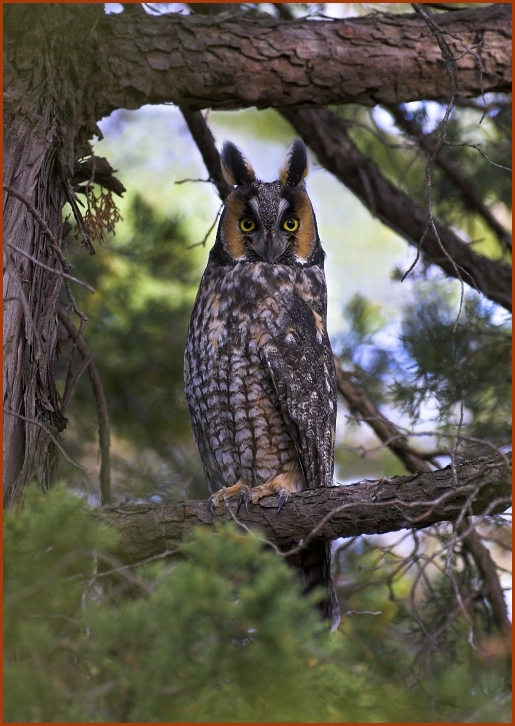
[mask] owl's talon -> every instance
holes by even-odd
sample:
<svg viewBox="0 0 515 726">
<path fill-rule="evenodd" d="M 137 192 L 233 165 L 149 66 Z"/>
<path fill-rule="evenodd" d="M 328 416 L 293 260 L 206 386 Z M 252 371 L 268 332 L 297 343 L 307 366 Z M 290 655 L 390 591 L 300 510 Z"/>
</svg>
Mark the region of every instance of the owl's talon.
<svg viewBox="0 0 515 726">
<path fill-rule="evenodd" d="M 287 500 L 289 495 L 287 491 L 283 489 L 280 493 L 279 498 L 277 513 L 278 515 Z"/>
<path fill-rule="evenodd" d="M 213 497 L 211 496 L 208 501 L 208 509 L 211 515 L 214 517 L 216 516 L 215 513 L 214 508 Z"/>
<path fill-rule="evenodd" d="M 237 516 L 242 505 L 244 503 L 246 513 L 249 515 L 250 514 L 248 506 L 250 499 L 250 491 L 247 487 L 247 489 L 242 489 L 238 497 L 238 500 L 236 514 Z"/>
</svg>

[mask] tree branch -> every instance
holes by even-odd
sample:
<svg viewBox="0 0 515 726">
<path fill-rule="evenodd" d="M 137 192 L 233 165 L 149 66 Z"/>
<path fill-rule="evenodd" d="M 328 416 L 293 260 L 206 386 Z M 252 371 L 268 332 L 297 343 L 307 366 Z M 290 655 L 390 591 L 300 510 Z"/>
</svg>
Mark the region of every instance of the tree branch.
<svg viewBox="0 0 515 726">
<path fill-rule="evenodd" d="M 223 202 L 228 195 L 233 187 L 226 182 L 222 175 L 220 161 L 220 156 L 215 144 L 214 139 L 203 115 L 198 111 L 192 111 L 185 107 L 181 107 L 181 112 L 187 124 L 191 134 L 202 156 L 204 163 L 209 174 L 210 181 L 215 185 L 219 196 Z"/>
<path fill-rule="evenodd" d="M 87 346 L 82 336 L 63 309 L 60 307 L 58 311 L 58 317 L 73 342 L 82 358 L 87 362 L 87 368 L 97 406 L 100 459 L 100 480 L 101 498 L 103 505 L 112 503 L 111 486 L 110 449 L 110 426 L 107 402 L 100 375 Z"/>
<path fill-rule="evenodd" d="M 498 455 L 468 461 L 457 466 L 458 487 L 451 466 L 438 471 L 356 483 L 351 485 L 302 491 L 291 497 L 277 516 L 277 497 L 265 497 L 247 513 L 242 511 L 238 516 L 243 525 L 263 531 L 267 539 L 283 549 L 301 544 L 316 531 L 317 537 L 330 540 L 337 538 L 397 531 L 404 528 L 418 529 L 443 521 L 452 521 L 459 516 L 467 502 L 471 501 L 468 514 L 492 515 L 506 510 L 509 506 L 511 487 L 511 467 L 506 466 L 505 457 Z M 234 518 L 234 513 L 223 509 L 215 518 L 209 513 L 207 501 L 189 501 L 165 505 L 131 504 L 101 511 L 100 516 L 104 516 L 119 529 L 122 539 L 119 555 L 125 560 L 141 560 L 168 549 L 188 535 L 196 525 L 211 525 L 215 522 L 226 523 Z M 237 503 L 230 503 L 231 511 Z"/>
<path fill-rule="evenodd" d="M 321 164 L 352 191 L 373 214 L 421 252 L 427 262 L 438 265 L 447 275 L 457 278 L 476 288 L 487 297 L 511 311 L 512 300 L 511 281 L 511 271 L 508 266 L 491 260 L 476 253 L 450 230 L 435 222 L 436 236 L 434 229 L 427 226 L 427 212 L 385 178 L 374 163 L 351 142 L 347 135 L 347 127 L 341 118 L 333 112 L 325 109 L 291 109 L 281 108 L 281 113 L 291 124 L 317 156 Z"/>
<path fill-rule="evenodd" d="M 457 163 L 441 152 L 437 155 L 435 162 L 444 172 L 449 180 L 454 184 L 466 208 L 481 215 L 485 221 L 498 238 L 501 244 L 507 249 L 511 251 L 512 247 L 512 239 L 511 235 L 496 218 L 489 208 L 487 207 L 474 183 L 463 174 Z M 424 133 L 420 125 L 413 119 L 409 119 L 400 106 L 393 104 L 385 104 L 385 108 L 391 113 L 399 127 L 413 138 L 419 146 L 429 154 L 433 154 L 436 149 L 436 142 Z"/>
<path fill-rule="evenodd" d="M 338 389 L 346 400 L 351 410 L 357 411 L 361 417 L 374 431 L 380 440 L 386 443 L 390 449 L 411 473 L 428 472 L 432 469 L 422 456 L 410 447 L 398 428 L 383 415 L 350 380 L 349 375 L 341 368 L 339 361 L 335 359 Z M 457 522 L 457 532 L 466 550 L 470 553 L 483 580 L 484 586 L 484 596 L 489 600 L 494 618 L 500 633 L 509 648 L 511 641 L 511 626 L 500 581 L 490 553 L 468 517 Z"/>
<path fill-rule="evenodd" d="M 492 609 L 493 618 L 505 643 L 507 651 L 510 647 L 512 638 L 512 629 L 501 584 L 495 564 L 488 548 L 483 542 L 481 537 L 468 519 L 458 523 L 457 531 L 465 548 L 471 555 L 483 581 L 482 595 L 487 598 Z"/>
<path fill-rule="evenodd" d="M 414 473 L 431 471 L 431 467 L 421 454 L 408 445 L 407 439 L 394 424 L 390 421 L 368 400 L 364 394 L 352 381 L 351 375 L 342 369 L 339 361 L 335 356 L 335 364 L 338 390 L 346 401 L 351 411 L 359 414 L 361 420 L 368 424 L 382 442 L 387 444 L 390 449 L 410 472 Z"/>
<path fill-rule="evenodd" d="M 137 109 L 144 104 L 170 102 L 195 108 L 232 109 L 253 106 L 258 107 L 358 103 L 371 106 L 383 102 L 398 103 L 421 99 L 446 100 L 449 89 L 449 80 L 434 39 L 427 34 L 425 23 L 415 15 L 377 15 L 339 20 L 286 20 L 248 13 L 234 17 L 202 17 L 195 15 L 137 16 L 125 12 L 118 15 L 105 15 L 95 29 L 97 71 L 88 94 L 97 118 L 107 115 L 117 108 Z M 441 28 L 461 37 L 471 46 L 482 39 L 478 53 L 484 68 L 483 87 L 485 92 L 508 92 L 511 87 L 510 5 L 490 5 L 484 8 L 441 14 L 437 19 Z M 468 53 L 457 60 L 460 74 L 462 97 L 478 96 L 482 91 L 475 60 Z M 456 57 L 460 56 L 462 45 L 450 36 L 447 42 Z"/>
</svg>

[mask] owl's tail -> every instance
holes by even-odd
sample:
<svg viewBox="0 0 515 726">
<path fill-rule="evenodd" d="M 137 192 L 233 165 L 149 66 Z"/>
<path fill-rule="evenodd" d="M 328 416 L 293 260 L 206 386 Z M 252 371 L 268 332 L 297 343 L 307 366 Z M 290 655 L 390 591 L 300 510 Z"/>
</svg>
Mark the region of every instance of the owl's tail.
<svg viewBox="0 0 515 726">
<path fill-rule="evenodd" d="M 287 559 L 296 569 L 301 580 L 304 594 L 308 594 L 317 588 L 323 592 L 319 605 L 321 616 L 331 624 L 331 630 L 336 630 L 340 621 L 340 610 L 331 574 L 331 546 L 328 541 L 316 540 L 307 545 L 303 550 Z"/>
</svg>

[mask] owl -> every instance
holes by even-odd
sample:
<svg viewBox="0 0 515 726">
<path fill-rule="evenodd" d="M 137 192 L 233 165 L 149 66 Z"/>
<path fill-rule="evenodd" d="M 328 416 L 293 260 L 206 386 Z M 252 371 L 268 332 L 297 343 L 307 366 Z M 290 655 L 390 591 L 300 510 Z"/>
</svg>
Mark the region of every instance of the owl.
<svg viewBox="0 0 515 726">
<path fill-rule="evenodd" d="M 251 165 L 235 145 L 226 141 L 221 152 L 222 173 L 233 189 L 227 196 L 217 232 L 192 311 L 185 352 L 185 388 L 194 438 L 198 447 L 210 492 L 210 507 L 213 512 L 227 500 L 236 499 L 238 508 L 256 504 L 263 496 L 278 496 L 278 513 L 290 495 L 305 489 L 333 485 L 336 408 L 336 381 L 334 361 L 326 328 L 327 297 L 324 270 L 324 257 L 315 216 L 304 182 L 309 169 L 305 144 L 297 139 L 290 147 L 277 181 L 265 182 L 258 180 Z M 314 540 L 291 562 L 298 570 L 306 593 L 321 584 L 326 590 L 320 608 L 335 626 L 338 620 L 338 608 L 330 574 L 330 543 Z"/>
</svg>

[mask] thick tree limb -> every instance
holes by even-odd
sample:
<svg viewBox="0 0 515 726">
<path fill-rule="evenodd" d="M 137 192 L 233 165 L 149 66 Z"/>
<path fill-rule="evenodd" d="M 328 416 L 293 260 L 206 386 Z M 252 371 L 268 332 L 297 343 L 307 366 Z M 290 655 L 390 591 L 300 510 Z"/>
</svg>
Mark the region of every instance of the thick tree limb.
<svg viewBox="0 0 515 726">
<path fill-rule="evenodd" d="M 258 107 L 358 103 L 371 106 L 383 102 L 397 103 L 422 99 L 447 100 L 450 80 L 440 58 L 440 50 L 421 19 L 412 15 L 380 15 L 339 20 L 285 20 L 247 13 L 232 17 L 225 14 L 212 18 L 195 15 L 145 16 L 125 13 L 105 16 L 93 32 L 99 71 L 90 80 L 89 96 L 97 118 L 107 115 L 117 108 L 138 108 L 144 104 L 170 102 L 195 108 L 231 109 L 253 106 Z M 476 61 L 453 36 L 447 38 L 459 67 L 462 96 L 477 96 L 483 91 L 508 92 L 511 87 L 511 8 L 505 4 L 438 15 L 439 27 L 459 36 L 470 46 L 481 43 L 477 50 L 485 70 L 482 90 Z"/>
<path fill-rule="evenodd" d="M 511 454 L 478 458 L 457 466 L 457 483 L 450 467 L 438 471 L 358 483 L 351 485 L 303 491 L 290 498 L 277 516 L 277 497 L 267 497 L 251 508 L 250 513 L 240 512 L 238 518 L 245 526 L 262 530 L 267 539 L 283 549 L 295 546 L 314 535 L 326 539 L 397 531 L 404 528 L 422 528 L 441 521 L 451 521 L 457 518 L 465 506 L 470 514 L 495 514 L 508 509 L 511 489 Z M 230 503 L 231 513 L 224 509 L 214 518 L 209 512 L 207 501 L 185 501 L 180 503 L 163 505 L 134 504 L 103 510 L 102 515 L 118 527 L 122 538 L 121 557 L 133 561 L 141 560 L 171 548 L 191 532 L 196 525 L 211 525 L 216 521 L 223 523 L 234 519 L 236 503 Z"/>
<path fill-rule="evenodd" d="M 411 245 L 420 250 L 426 261 L 437 265 L 447 274 L 475 287 L 487 297 L 511 311 L 512 300 L 511 271 L 508 266 L 477 254 L 448 228 L 435 223 L 439 239 L 427 224 L 427 212 L 385 178 L 374 163 L 351 142 L 347 135 L 347 129 L 342 119 L 333 112 L 325 109 L 290 109 L 282 108 L 281 113 L 292 125 L 318 157 L 322 165 L 351 190 L 375 216 L 403 237 Z"/>
</svg>

